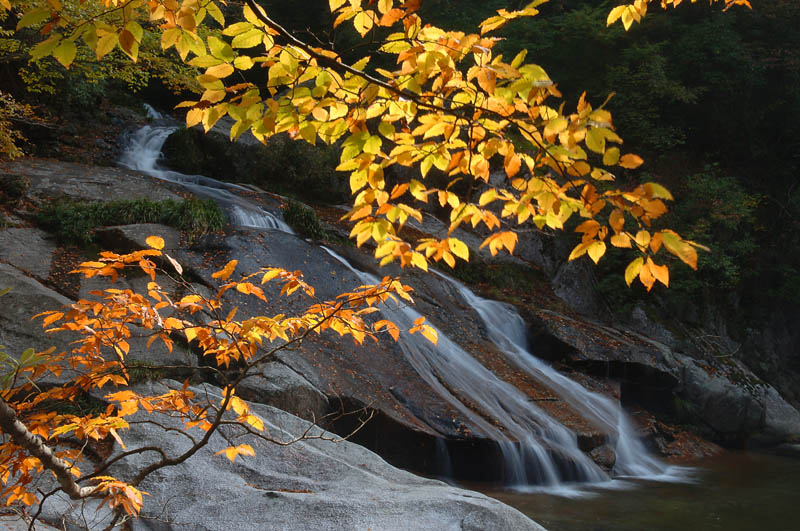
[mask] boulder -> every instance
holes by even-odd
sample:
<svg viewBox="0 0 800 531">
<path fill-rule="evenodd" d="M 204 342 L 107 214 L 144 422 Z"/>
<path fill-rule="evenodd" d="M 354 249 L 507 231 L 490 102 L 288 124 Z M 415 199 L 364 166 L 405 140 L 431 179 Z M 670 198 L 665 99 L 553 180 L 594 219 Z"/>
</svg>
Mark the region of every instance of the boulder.
<svg viewBox="0 0 800 531">
<path fill-rule="evenodd" d="M 142 518 L 129 522 L 133 530 L 165 530 L 190 528 L 200 530 L 250 530 L 324 529 L 328 531 L 366 529 L 378 531 L 415 530 L 533 531 L 544 529 L 514 509 L 481 494 L 450 486 L 442 482 L 418 477 L 393 467 L 368 450 L 346 441 L 332 441 L 337 438 L 290 414 L 265 405 L 251 404 L 251 411 L 264 419 L 270 437 L 287 443 L 304 433 L 308 439 L 281 446 L 247 435 L 239 428 L 226 426 L 211 437 L 208 444 L 183 463 L 156 471 L 140 485 L 147 493 Z M 61 496 L 52 498 L 44 505 L 43 520 L 68 528 L 98 528 L 108 523 L 109 511 L 105 507 L 98 510 L 96 501 L 75 503 Z M 128 450 L 156 444 L 170 455 L 177 455 L 188 449 L 188 440 L 151 424 L 140 424 L 123 434 Z M 111 467 L 110 473 L 121 478 L 129 477 L 155 459 L 155 453 L 145 452 L 128 456 Z M 255 450 L 255 457 L 238 457 L 234 463 L 216 453 L 231 445 L 250 444 Z M 164 393 L 169 388 L 181 387 L 177 382 L 151 383 L 136 388 L 140 392 Z M 198 395 L 221 396 L 218 388 L 206 385 L 192 388 Z M 176 425 L 174 419 L 165 417 L 157 419 L 168 428 Z M 133 420 L 141 420 L 145 414 L 138 412 Z"/>
<path fill-rule="evenodd" d="M 612 470 L 616 461 L 616 454 L 613 448 L 608 444 L 604 444 L 594 449 L 590 452 L 591 458 L 602 468 L 608 471 Z"/>
<path fill-rule="evenodd" d="M 58 293 L 10 265 L 0 263 L 0 288 L 10 287 L 11 291 L 0 299 L 0 345 L 4 346 L 7 354 L 17 357 L 28 348 L 33 348 L 37 351 L 43 351 L 55 346 L 57 352 L 69 351 L 75 346 L 71 343 L 79 336 L 71 332 L 46 333 L 39 319 L 31 320 L 32 316 L 45 311 L 57 311 L 71 305 L 74 301 Z M 149 336 L 147 330 L 134 326 L 130 326 L 131 334 L 128 361 L 135 365 L 146 367 L 161 367 L 170 366 L 191 367 L 197 365 L 196 355 L 177 344 L 171 353 L 160 340 L 147 347 Z M 82 285 L 82 295 L 88 296 L 91 289 L 106 289 L 109 285 L 105 280 L 91 279 Z M 59 378 L 49 375 L 44 377 L 43 384 L 59 384 L 74 376 L 70 370 L 65 370 Z M 122 278 L 113 286 L 119 289 L 131 288 L 136 289 L 143 289 L 144 278 L 139 277 L 130 285 Z"/>
<path fill-rule="evenodd" d="M 31 320 L 32 316 L 44 311 L 57 310 L 73 302 L 10 265 L 0 263 L 0 289 L 11 288 L 9 292 L 0 299 L 0 345 L 4 345 L 6 354 L 18 358 L 27 348 L 34 348 L 38 353 L 54 346 L 58 352 L 72 348 L 70 344 L 76 337 L 70 333 L 46 334 L 42 328 L 40 320 Z M 54 384 L 65 381 L 67 375 L 65 371 L 59 379 L 49 374 L 45 377 L 45 383 Z"/>
<path fill-rule="evenodd" d="M 180 196 L 171 191 L 161 182 L 137 172 L 119 168 L 89 166 L 58 161 L 21 159 L 1 164 L 0 169 L 10 174 L 26 176 L 31 182 L 27 192 L 26 198 L 35 204 L 40 205 L 52 200 L 64 198 L 87 201 L 106 201 L 145 198 L 156 201 L 168 199 L 181 200 Z"/>
<path fill-rule="evenodd" d="M 329 411 L 328 399 L 323 393 L 294 369 L 279 361 L 265 363 L 239 385 L 237 392 L 242 398 L 270 405 L 306 419 L 322 419 Z"/>
</svg>

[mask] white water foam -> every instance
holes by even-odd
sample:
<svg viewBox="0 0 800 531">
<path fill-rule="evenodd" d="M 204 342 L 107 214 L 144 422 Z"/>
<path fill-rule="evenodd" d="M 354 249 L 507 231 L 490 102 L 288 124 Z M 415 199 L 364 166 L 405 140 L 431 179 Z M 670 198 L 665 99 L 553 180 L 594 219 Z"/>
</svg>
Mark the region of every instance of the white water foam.
<svg viewBox="0 0 800 531">
<path fill-rule="evenodd" d="M 235 184 L 222 182 L 208 177 L 197 175 L 187 175 L 166 169 L 158 165 L 162 147 L 170 134 L 178 128 L 177 124 L 164 117 L 149 105 L 145 105 L 148 116 L 156 122 L 151 125 L 144 125 L 131 135 L 128 144 L 119 161 L 120 165 L 184 187 L 195 195 L 216 200 L 228 212 L 232 224 L 247 227 L 280 230 L 284 232 L 293 233 L 292 229 L 280 218 L 264 210 L 257 204 L 231 191 L 250 191 L 249 189 Z"/>
</svg>

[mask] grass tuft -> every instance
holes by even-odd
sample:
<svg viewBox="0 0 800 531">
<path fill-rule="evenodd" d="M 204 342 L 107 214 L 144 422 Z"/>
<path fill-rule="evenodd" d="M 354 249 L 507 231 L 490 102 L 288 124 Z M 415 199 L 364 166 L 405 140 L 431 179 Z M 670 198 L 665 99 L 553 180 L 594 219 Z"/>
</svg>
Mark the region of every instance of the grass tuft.
<svg viewBox="0 0 800 531">
<path fill-rule="evenodd" d="M 36 222 L 44 229 L 54 234 L 60 242 L 85 245 L 94 242 L 94 230 L 104 226 L 146 223 L 156 223 L 171 226 L 194 235 L 201 234 L 221 229 L 225 223 L 225 216 L 216 203 L 212 200 L 189 199 L 181 201 L 170 200 L 156 201 L 145 199 L 105 202 L 88 202 L 60 201 L 52 203 L 37 213 Z"/>
</svg>

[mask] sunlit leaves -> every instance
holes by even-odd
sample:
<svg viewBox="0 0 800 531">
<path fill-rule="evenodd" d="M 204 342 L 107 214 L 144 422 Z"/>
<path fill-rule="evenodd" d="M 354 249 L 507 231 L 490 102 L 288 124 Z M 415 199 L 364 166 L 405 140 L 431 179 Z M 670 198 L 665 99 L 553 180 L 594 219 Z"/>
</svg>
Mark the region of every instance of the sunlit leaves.
<svg viewBox="0 0 800 531">
<path fill-rule="evenodd" d="M 634 21 L 641 22 L 642 18 L 646 15 L 648 6 L 652 0 L 636 0 L 630 4 L 617 6 L 610 11 L 607 18 L 608 27 L 617 21 L 621 21 L 626 31 L 630 28 Z M 725 11 L 733 6 L 738 5 L 745 6 L 751 9 L 750 0 L 708 0 L 712 4 L 718 2 L 723 3 Z M 669 6 L 676 7 L 681 4 L 683 0 L 660 0 L 660 4 L 663 9 L 667 9 Z M 693 4 L 697 0 L 691 0 Z"/>
<path fill-rule="evenodd" d="M 163 250 L 165 243 L 162 237 L 156 236 L 150 236 L 146 237 L 146 244 L 152 248 L 158 250 Z"/>
<path fill-rule="evenodd" d="M 224 268 L 212 274 L 212 277 L 222 280 L 227 280 L 233 273 L 239 260 L 230 260 L 225 266 Z"/>
</svg>

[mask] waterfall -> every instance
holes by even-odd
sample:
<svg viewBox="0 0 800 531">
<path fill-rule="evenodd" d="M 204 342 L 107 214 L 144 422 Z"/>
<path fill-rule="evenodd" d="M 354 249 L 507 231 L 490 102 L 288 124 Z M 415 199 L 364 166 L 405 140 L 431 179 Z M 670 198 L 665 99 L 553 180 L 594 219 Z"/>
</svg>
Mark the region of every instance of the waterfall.
<svg viewBox="0 0 800 531">
<path fill-rule="evenodd" d="M 156 178 L 181 185 L 197 196 L 213 199 L 219 203 L 227 212 L 233 225 L 256 228 L 275 229 L 291 233 L 291 228 L 280 218 L 264 210 L 254 203 L 238 195 L 233 191 L 246 192 L 251 190 L 241 186 L 197 175 L 187 175 L 161 168 L 158 162 L 163 145 L 170 134 L 179 127 L 175 122 L 166 118 L 150 106 L 145 104 L 148 116 L 154 121 L 154 125 L 146 125 L 133 132 L 126 148 L 120 157 L 119 164 L 130 169 L 139 171 Z"/>
<path fill-rule="evenodd" d="M 551 489 L 571 483 L 592 483 L 608 481 L 610 477 L 579 449 L 576 435 L 535 406 L 526 395 L 512 385 L 500 379 L 438 329 L 438 344 L 434 345 L 422 337 L 404 335 L 398 343 L 409 362 L 423 380 L 491 439 L 498 442 L 506 464 L 506 483 L 513 485 L 542 485 Z M 412 307 L 389 303 L 380 310 L 401 329 L 409 329 L 421 315 Z M 354 268 L 343 258 L 329 249 L 323 247 L 330 255 L 356 274 L 364 284 L 374 284 L 380 282 L 378 278 Z M 450 390 L 462 392 L 475 407 L 469 407 Z"/>
<path fill-rule="evenodd" d="M 668 471 L 668 467 L 650 455 L 636 434 L 635 430 L 619 403 L 601 394 L 592 392 L 558 372 L 528 351 L 524 319 L 510 305 L 481 298 L 459 282 L 443 274 L 434 272 L 454 286 L 464 301 L 476 311 L 485 325 L 491 340 L 513 362 L 531 376 L 554 391 L 559 397 L 612 437 L 611 443 L 616 453 L 616 461 L 612 472 L 614 476 L 655 477 L 664 476 Z"/>
</svg>

